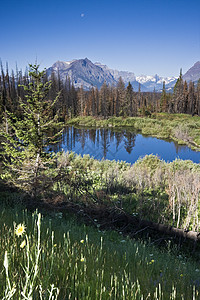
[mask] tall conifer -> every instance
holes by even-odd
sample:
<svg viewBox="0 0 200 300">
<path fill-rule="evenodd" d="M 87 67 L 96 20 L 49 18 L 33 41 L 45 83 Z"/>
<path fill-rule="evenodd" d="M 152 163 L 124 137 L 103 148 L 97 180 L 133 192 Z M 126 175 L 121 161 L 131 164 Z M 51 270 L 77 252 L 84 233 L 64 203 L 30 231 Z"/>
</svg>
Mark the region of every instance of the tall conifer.
<svg viewBox="0 0 200 300">
<path fill-rule="evenodd" d="M 8 132 L 4 131 L 2 134 L 4 139 L 3 146 L 3 160 L 4 168 L 2 178 L 13 184 L 30 192 L 32 196 L 36 196 L 42 185 L 44 187 L 48 180 L 47 178 L 48 170 L 53 161 L 53 155 L 47 151 L 49 145 L 57 141 L 62 132 L 62 124 L 57 121 L 58 115 L 52 115 L 52 110 L 58 99 L 59 93 L 54 100 L 49 100 L 47 96 L 51 87 L 51 82 L 44 82 L 43 79 L 45 73 L 44 71 L 40 72 L 38 65 L 30 65 L 30 70 L 29 74 L 30 78 L 30 82 L 28 86 L 23 86 L 25 93 L 25 99 L 19 99 L 19 104 L 22 112 L 19 118 L 15 112 L 7 112 Z"/>
</svg>

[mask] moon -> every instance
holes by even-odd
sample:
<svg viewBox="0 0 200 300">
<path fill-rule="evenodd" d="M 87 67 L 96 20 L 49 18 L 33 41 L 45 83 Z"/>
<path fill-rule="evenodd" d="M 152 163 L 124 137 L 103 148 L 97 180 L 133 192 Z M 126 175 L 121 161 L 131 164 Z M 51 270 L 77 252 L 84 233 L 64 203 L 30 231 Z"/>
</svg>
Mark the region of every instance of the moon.
<svg viewBox="0 0 200 300">
<path fill-rule="evenodd" d="M 84 13 L 81 13 L 81 18 L 82 18 L 86 15 Z"/>
</svg>

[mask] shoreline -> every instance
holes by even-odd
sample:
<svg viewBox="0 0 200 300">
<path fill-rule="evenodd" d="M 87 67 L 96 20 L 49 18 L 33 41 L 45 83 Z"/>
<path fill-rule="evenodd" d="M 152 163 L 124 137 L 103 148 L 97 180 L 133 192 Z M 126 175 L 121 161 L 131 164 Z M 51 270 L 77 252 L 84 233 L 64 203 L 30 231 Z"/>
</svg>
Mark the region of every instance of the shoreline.
<svg viewBox="0 0 200 300">
<path fill-rule="evenodd" d="M 161 113 L 157 114 L 153 114 L 151 118 L 147 117 L 130 117 L 126 118 L 118 117 L 110 117 L 105 119 L 101 118 L 97 118 L 89 116 L 87 117 L 78 117 L 67 120 L 65 124 L 68 126 L 72 125 L 76 127 L 99 128 L 116 128 L 123 127 L 132 128 L 142 134 L 148 136 L 156 137 L 162 139 L 168 139 L 177 142 L 181 145 L 186 145 L 192 149 L 196 151 L 200 151 L 200 117 L 197 116 L 193 117 L 189 115 L 179 114 L 174 114 Z"/>
</svg>

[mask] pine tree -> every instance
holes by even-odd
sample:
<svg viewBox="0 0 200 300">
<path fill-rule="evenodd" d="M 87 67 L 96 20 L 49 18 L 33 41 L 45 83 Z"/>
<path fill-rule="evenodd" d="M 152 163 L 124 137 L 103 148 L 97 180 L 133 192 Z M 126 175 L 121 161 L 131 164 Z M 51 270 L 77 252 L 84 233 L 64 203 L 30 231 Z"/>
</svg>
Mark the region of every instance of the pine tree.
<svg viewBox="0 0 200 300">
<path fill-rule="evenodd" d="M 188 106 L 189 110 L 188 113 L 194 115 L 197 113 L 197 106 L 196 99 L 195 90 L 194 83 L 192 82 L 189 83 L 188 98 L 188 104 L 189 108 Z"/>
<path fill-rule="evenodd" d="M 180 73 L 179 78 L 178 78 L 173 90 L 173 96 L 171 104 L 172 104 L 172 109 L 171 107 L 170 112 L 175 113 L 181 113 L 182 111 L 181 109 L 183 106 L 184 99 L 183 94 L 183 89 L 184 85 L 182 75 L 182 70 L 181 68 Z"/>
<path fill-rule="evenodd" d="M 186 81 L 184 82 L 183 91 L 183 96 L 184 100 L 183 102 L 182 113 L 187 113 L 188 111 L 188 86 Z"/>
<path fill-rule="evenodd" d="M 197 113 L 200 117 L 200 80 L 199 78 L 197 85 L 197 94 L 196 92 L 197 96 Z"/>
<path fill-rule="evenodd" d="M 79 108 L 79 115 L 82 116 L 84 115 L 85 97 L 84 90 L 83 91 L 83 87 L 82 85 L 78 92 L 78 100 L 79 106 L 78 104 Z"/>
<path fill-rule="evenodd" d="M 108 86 L 105 80 L 100 90 L 100 96 L 101 114 L 104 118 L 108 116 L 108 108 L 109 104 L 108 106 L 109 91 Z"/>
<path fill-rule="evenodd" d="M 126 115 L 125 114 L 125 91 L 126 93 L 125 89 L 125 85 L 123 80 L 121 76 L 120 76 L 117 83 L 118 98 L 119 100 L 119 114 L 122 116 Z"/>
<path fill-rule="evenodd" d="M 49 145 L 57 141 L 62 132 L 62 124 L 57 121 L 59 115 L 53 115 L 52 111 L 59 97 L 59 93 L 53 101 L 48 99 L 49 91 L 51 87 L 51 82 L 43 82 L 45 71 L 39 72 L 39 65 L 30 65 L 30 70 L 29 74 L 30 78 L 30 82 L 28 86 L 23 86 L 25 93 L 25 99 L 18 99 L 22 114 L 19 118 L 15 112 L 7 112 L 8 132 L 4 131 L 2 134 L 4 139 L 3 146 L 3 154 L 2 152 L 4 168 L 2 178 L 7 180 L 7 182 L 24 189 L 29 192 L 35 197 L 37 196 L 42 186 L 42 188 L 49 184 L 48 171 L 50 166 L 53 162 L 53 154 L 46 151 Z"/>
<path fill-rule="evenodd" d="M 125 100 L 126 98 L 125 105 L 125 112 L 127 116 L 131 116 L 131 117 L 136 115 L 136 108 L 134 104 L 133 106 L 133 88 L 130 82 L 129 82 L 127 87 L 126 90 L 126 96 Z"/>
<path fill-rule="evenodd" d="M 160 102 L 160 108 L 161 112 L 167 112 L 167 97 L 165 85 L 165 81 L 163 81 L 163 87 L 162 94 Z"/>
</svg>

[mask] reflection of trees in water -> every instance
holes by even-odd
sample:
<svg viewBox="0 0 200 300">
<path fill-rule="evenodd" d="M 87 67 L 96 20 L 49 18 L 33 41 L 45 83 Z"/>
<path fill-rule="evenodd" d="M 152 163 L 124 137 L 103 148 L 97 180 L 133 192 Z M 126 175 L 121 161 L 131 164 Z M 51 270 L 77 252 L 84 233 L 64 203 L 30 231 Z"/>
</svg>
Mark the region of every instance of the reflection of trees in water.
<svg viewBox="0 0 200 300">
<path fill-rule="evenodd" d="M 56 145 L 55 145 L 53 150 L 56 152 L 59 151 L 64 147 L 66 151 L 67 150 L 72 151 L 75 147 L 77 142 L 80 142 L 83 150 L 85 146 L 85 141 L 87 134 L 88 133 L 84 130 L 86 129 L 80 129 L 72 127 L 66 127 L 63 132 L 62 138 L 60 142 Z"/>
<path fill-rule="evenodd" d="M 85 147 L 85 142 L 88 134 L 88 130 L 84 129 L 78 129 L 78 134 L 79 132 L 78 137 L 78 138 L 77 142 L 78 140 L 81 144 L 81 147 L 83 151 Z"/>
<path fill-rule="evenodd" d="M 63 134 L 65 138 L 64 142 L 65 148 L 67 145 L 67 150 L 71 151 L 74 148 L 79 135 L 78 130 L 76 128 L 72 127 L 66 127 L 64 134 Z"/>
<path fill-rule="evenodd" d="M 115 132 L 115 137 L 117 142 L 116 143 L 116 153 L 118 150 L 118 148 L 123 139 L 124 133 L 124 131 L 120 131 L 122 132 Z"/>
<path fill-rule="evenodd" d="M 132 132 L 126 131 L 124 133 L 124 147 L 129 154 L 131 154 L 132 151 L 135 145 L 135 142 L 136 134 Z"/>
<path fill-rule="evenodd" d="M 74 147 L 75 149 L 76 141 L 77 141 L 79 137 L 79 133 L 77 129 L 73 127 L 71 127 L 71 136 L 70 134 L 71 138 L 71 143 L 72 147 L 71 149 L 72 151 Z"/>
<path fill-rule="evenodd" d="M 66 144 L 67 145 L 67 149 L 70 150 L 72 149 L 72 145 L 70 145 L 71 138 L 70 140 L 71 129 L 67 127 L 65 130 L 65 132 L 63 134 L 64 139 L 63 144 Z"/>
<path fill-rule="evenodd" d="M 96 131 L 96 138 L 97 146 L 99 149 L 100 135 L 100 131 L 98 128 Z"/>
<path fill-rule="evenodd" d="M 184 145 L 180 145 L 176 142 L 173 142 L 175 147 L 176 153 L 177 154 L 179 154 L 180 151 L 184 149 L 187 150 L 188 148 L 188 147 Z"/>
<path fill-rule="evenodd" d="M 123 154 L 123 159 L 129 158 L 126 155 L 125 151 L 129 154 L 131 154 L 135 145 L 136 133 L 130 131 L 125 129 L 119 132 L 117 129 L 102 129 L 104 128 L 96 129 L 88 129 L 82 128 L 66 127 L 64 131 L 61 139 L 59 143 L 51 145 L 48 149 L 51 151 L 57 152 L 62 150 L 62 147 L 66 151 L 74 151 L 81 154 L 86 153 L 99 158 L 103 157 L 105 158 L 109 156 L 111 159 L 117 157 L 117 153 Z M 176 151 L 176 156 L 180 155 L 181 158 L 182 152 L 179 151 L 183 149 L 183 152 L 188 152 L 188 147 L 173 142 L 173 146 Z M 196 153 L 191 150 L 188 154 L 189 159 L 195 160 Z M 161 149 L 165 155 L 167 151 L 161 142 L 156 147 Z M 149 142 L 147 144 L 155 143 L 155 141 Z M 165 140 L 167 142 L 171 142 L 166 140 Z M 171 160 L 171 158 L 168 159 Z"/>
<path fill-rule="evenodd" d="M 87 131 L 90 131 L 88 132 L 89 134 L 89 138 L 94 144 L 95 145 L 96 138 L 96 134 L 97 130 L 95 129 L 91 129 Z"/>
<path fill-rule="evenodd" d="M 101 141 L 102 146 L 103 150 L 103 156 L 105 159 L 108 151 L 109 145 L 110 147 L 109 138 L 109 134 L 107 129 L 100 129 Z"/>
<path fill-rule="evenodd" d="M 109 130 L 110 136 L 110 142 L 113 143 L 115 138 L 115 132 L 113 130 Z"/>
<path fill-rule="evenodd" d="M 125 148 L 128 153 L 132 153 L 131 152 L 135 144 L 135 134 L 131 132 L 124 131 L 118 132 L 108 129 L 88 129 L 82 128 L 66 127 L 63 133 L 61 141 L 57 144 L 52 146 L 52 150 L 56 152 L 60 151 L 63 147 L 70 151 L 76 148 L 76 143 L 80 143 L 82 150 L 84 150 L 86 146 L 86 141 L 91 140 L 98 150 L 100 142 L 103 150 L 103 157 L 106 158 L 110 144 L 111 143 L 116 143 L 116 153 L 120 144 L 124 138 Z"/>
</svg>

